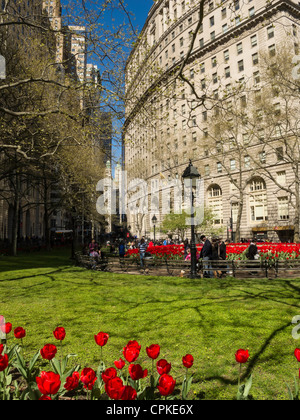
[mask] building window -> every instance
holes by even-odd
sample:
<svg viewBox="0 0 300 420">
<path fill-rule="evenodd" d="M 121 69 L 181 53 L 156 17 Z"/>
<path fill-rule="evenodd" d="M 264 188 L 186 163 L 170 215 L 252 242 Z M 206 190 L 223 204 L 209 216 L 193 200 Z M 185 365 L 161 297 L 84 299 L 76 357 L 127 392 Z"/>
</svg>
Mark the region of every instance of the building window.
<svg viewBox="0 0 300 420">
<path fill-rule="evenodd" d="M 245 169 L 249 169 L 250 167 L 250 155 L 249 157 L 248 155 L 244 157 L 244 159 Z"/>
<path fill-rule="evenodd" d="M 222 166 L 221 162 L 218 162 L 217 165 L 217 171 L 218 173 L 222 173 Z"/>
<path fill-rule="evenodd" d="M 279 198 L 278 199 L 278 216 L 280 220 L 289 220 L 289 202 L 288 197 L 281 197 Z"/>
<path fill-rule="evenodd" d="M 252 35 L 250 39 L 251 41 L 251 46 L 252 48 L 256 46 L 257 46 L 257 35 L 253 35 L 253 37 Z"/>
<path fill-rule="evenodd" d="M 257 65 L 258 63 L 258 53 L 256 53 L 252 55 L 252 61 L 253 65 Z"/>
<path fill-rule="evenodd" d="M 271 57 L 274 57 L 276 54 L 275 44 L 271 45 L 268 47 L 269 56 Z"/>
<path fill-rule="evenodd" d="M 229 78 L 230 76 L 230 67 L 229 66 L 225 68 L 225 78 Z"/>
<path fill-rule="evenodd" d="M 259 159 L 261 164 L 265 164 L 266 162 L 266 153 L 267 152 L 263 151 L 259 153 Z"/>
<path fill-rule="evenodd" d="M 250 222 L 260 222 L 268 220 L 267 199 L 266 189 L 266 185 L 262 178 L 254 178 L 250 183 L 250 196 L 249 200 L 250 216 Z"/>
<path fill-rule="evenodd" d="M 256 85 L 260 83 L 260 75 L 259 71 L 257 71 L 253 73 L 254 84 Z"/>
<path fill-rule="evenodd" d="M 237 53 L 238 55 L 243 53 L 243 47 L 242 43 L 238 43 L 240 44 L 237 44 Z"/>
<path fill-rule="evenodd" d="M 232 171 L 236 170 L 236 161 L 235 159 L 231 159 L 230 162 L 230 170 Z"/>
<path fill-rule="evenodd" d="M 222 191 L 219 185 L 212 185 L 208 190 L 208 204 L 211 209 L 212 209 L 213 217 L 213 224 L 218 225 L 224 224 L 223 223 L 223 202 Z"/>
<path fill-rule="evenodd" d="M 225 23 L 222 27 L 223 34 L 224 32 L 225 34 L 228 30 L 228 25 L 226 24 Z"/>
<path fill-rule="evenodd" d="M 253 7 L 252 6 L 249 10 L 249 17 L 251 17 L 255 15 L 255 8 Z"/>
<path fill-rule="evenodd" d="M 276 155 L 277 161 L 282 161 L 284 158 L 283 147 L 278 147 L 280 148 L 276 148 Z"/>
<path fill-rule="evenodd" d="M 244 61 L 242 60 L 241 59 L 238 63 L 238 71 L 240 72 L 244 71 Z"/>
<path fill-rule="evenodd" d="M 286 185 L 286 172 L 284 171 L 280 171 L 278 172 L 277 173 L 277 183 L 282 186 Z"/>
<path fill-rule="evenodd" d="M 271 26 L 267 28 L 267 33 L 268 39 L 270 39 L 274 37 L 274 28 L 275 27 Z"/>
</svg>

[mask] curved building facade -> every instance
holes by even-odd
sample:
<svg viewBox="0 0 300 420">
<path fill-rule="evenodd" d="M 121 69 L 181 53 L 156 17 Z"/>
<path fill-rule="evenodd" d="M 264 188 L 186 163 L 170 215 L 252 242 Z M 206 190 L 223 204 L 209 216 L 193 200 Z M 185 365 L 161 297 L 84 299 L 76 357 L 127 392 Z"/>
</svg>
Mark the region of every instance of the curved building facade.
<svg viewBox="0 0 300 420">
<path fill-rule="evenodd" d="M 202 12 L 200 0 L 161 0 L 156 2 L 151 9 L 138 41 L 128 60 L 126 70 L 126 119 L 124 127 L 124 168 L 127 174 L 127 222 L 133 235 L 153 237 L 152 216 L 157 216 L 156 233 L 166 213 L 180 209 L 181 191 L 178 187 L 183 172 L 190 160 L 200 173 L 203 186 L 202 204 L 213 210 L 213 229 L 226 235 L 248 238 L 255 234 L 260 238 L 279 241 L 292 240 L 295 229 L 294 198 L 285 186 L 292 185 L 295 175 L 275 133 L 271 131 L 271 124 L 260 125 L 260 101 L 264 100 L 263 86 L 266 70 L 284 49 L 298 55 L 300 10 L 298 1 L 236 0 L 205 0 Z M 281 105 L 274 94 L 269 101 L 278 114 Z M 139 182 L 145 198 L 136 194 Z M 266 135 L 271 142 L 266 143 Z"/>
</svg>

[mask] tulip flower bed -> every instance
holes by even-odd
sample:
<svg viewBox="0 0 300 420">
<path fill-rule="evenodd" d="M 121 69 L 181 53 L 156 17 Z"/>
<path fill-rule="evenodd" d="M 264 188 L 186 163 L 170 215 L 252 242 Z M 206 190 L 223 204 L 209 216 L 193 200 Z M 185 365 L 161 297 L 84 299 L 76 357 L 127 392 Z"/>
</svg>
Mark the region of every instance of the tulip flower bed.
<svg viewBox="0 0 300 420">
<path fill-rule="evenodd" d="M 280 243 L 262 243 L 257 245 L 262 260 L 271 260 L 287 260 L 300 259 L 300 244 Z M 183 259 L 184 253 L 184 245 L 168 245 L 166 246 L 161 246 L 149 247 L 147 251 L 154 259 L 158 260 L 166 258 L 169 259 Z M 238 243 L 227 245 L 227 260 L 247 260 L 246 251 L 250 244 Z M 139 249 L 127 250 L 126 256 L 132 258 L 139 258 Z M 197 244 L 197 248 L 200 253 L 202 245 Z"/>
<path fill-rule="evenodd" d="M 172 395 L 176 385 L 176 380 L 170 374 L 172 366 L 167 360 L 159 358 L 161 347 L 157 344 L 153 344 L 146 348 L 146 354 L 152 362 L 152 370 L 148 374 L 148 369 L 143 369 L 141 365 L 136 362 L 140 355 L 141 345 L 135 340 L 130 340 L 123 349 L 123 358 L 114 361 L 114 366 L 106 368 L 104 362 L 100 361 L 99 367 L 95 370 L 89 367 L 82 368 L 78 365 L 68 368 L 68 361 L 74 354 L 61 355 L 60 360 L 57 356 L 58 350 L 55 344 L 47 344 L 35 354 L 31 360 L 26 361 L 23 355 L 23 340 L 26 336 L 25 328 L 17 327 L 14 331 L 15 338 L 22 341 L 22 345 L 11 346 L 0 344 L 0 400 L 47 400 L 67 398 L 76 399 L 84 394 L 88 400 L 106 399 L 117 400 L 150 400 L 163 398 L 176 399 Z M 189 369 L 193 367 L 194 359 L 192 355 L 188 354 L 182 357 L 182 363 L 186 370 L 180 394 L 182 399 L 186 399 L 191 386 L 193 375 L 188 373 Z M 108 333 L 100 332 L 94 336 L 95 343 L 101 348 L 101 359 L 103 355 L 102 349 L 107 344 L 109 337 Z M 53 332 L 54 338 L 60 342 L 61 352 L 63 352 L 63 342 L 66 336 L 65 327 L 57 327 Z M 8 337 L 12 330 L 12 324 L 4 321 L 4 317 L 0 316 L 0 333 Z M 48 361 L 50 370 L 44 370 L 38 366 L 39 358 Z M 13 373 L 17 378 L 13 382 Z"/>
<path fill-rule="evenodd" d="M 182 364 L 185 369 L 185 375 L 180 389 L 175 395 L 176 379 L 171 375 L 172 364 L 165 359 L 160 358 L 160 345 L 152 344 L 146 348 L 147 357 L 152 363 L 151 371 L 137 363 L 141 350 L 141 345 L 135 340 L 129 341 L 122 351 L 123 358 L 114 361 L 114 365 L 107 368 L 102 360 L 96 370 L 90 367 L 81 368 L 78 364 L 68 368 L 68 361 L 74 354 L 68 354 L 57 359 L 58 348 L 53 344 L 47 344 L 35 354 L 31 360 L 26 361 L 23 352 L 23 340 L 26 336 L 26 330 L 21 327 L 14 328 L 14 335 L 17 340 L 21 340 L 21 345 L 8 346 L 6 338 L 12 332 L 12 323 L 6 322 L 0 315 L 0 334 L 5 336 L 4 344 L 0 344 L 0 400 L 58 400 L 65 399 L 78 400 L 83 394 L 87 400 L 154 400 L 158 399 L 173 400 L 187 400 L 193 379 L 193 373 L 188 373 L 194 364 L 194 357 L 190 353 L 182 357 Z M 250 356 L 248 349 L 238 349 L 235 354 L 235 360 L 239 365 L 237 393 L 233 399 L 240 400 L 249 400 L 252 384 L 252 373 L 243 385 L 241 381 L 242 373 L 242 365 L 246 364 Z M 107 345 L 110 335 L 100 331 L 94 338 L 95 342 L 101 349 L 101 360 L 103 356 L 103 347 Z M 63 354 L 63 342 L 66 336 L 65 327 L 57 327 L 53 332 L 55 339 L 59 341 Z M 295 376 L 295 387 L 293 391 L 287 384 L 288 393 L 291 400 L 299 400 L 299 390 L 298 381 Z M 39 358 L 46 360 L 49 364 L 49 370 L 45 370 L 38 366 Z M 293 354 L 300 363 L 300 349 L 296 348 Z"/>
<path fill-rule="evenodd" d="M 246 363 L 242 364 L 240 384 L 249 386 L 248 379 L 252 376 L 251 397 L 256 400 L 269 400 L 289 399 L 288 384 L 294 394 L 293 374 L 299 375 L 293 353 L 300 343 L 292 337 L 292 317 L 299 315 L 300 279 L 208 279 L 204 282 L 187 278 L 126 275 L 88 271 L 70 264 L 69 254 L 47 253 L 38 255 L 26 255 L 15 258 L 2 259 L 0 265 L 0 308 L 7 321 L 12 323 L 12 330 L 8 335 L 7 347 L 1 352 L 4 362 L 8 353 L 9 371 L 5 372 L 6 379 L 11 381 L 9 388 L 12 396 L 20 398 L 28 383 L 13 364 L 20 364 L 17 354 L 24 359 L 27 368 L 34 365 L 30 375 L 36 392 L 34 398 L 42 396 L 37 386 L 36 378 L 41 376 L 41 372 L 57 373 L 61 365 L 65 374 L 60 376 L 63 398 L 91 398 L 91 391 L 85 388 L 80 378 L 84 369 L 93 369 L 99 381 L 98 371 L 102 360 L 105 364 L 101 369 L 115 368 L 125 387 L 132 386 L 129 365 L 141 365 L 130 370 L 143 376 L 147 369 L 147 376 L 139 379 L 142 389 L 151 387 L 152 360 L 147 353 L 146 348 L 159 343 L 160 355 L 154 360 L 155 398 L 166 398 L 159 393 L 157 380 L 160 376 L 157 370 L 157 362 L 162 359 L 172 366 L 169 374 L 176 382 L 173 393 L 166 397 L 182 399 L 182 390 L 186 369 L 182 362 L 182 357 L 189 354 L 195 359 L 193 365 L 188 371 L 188 379 L 193 376 L 187 399 L 226 400 L 236 398 L 239 379 L 239 365 L 234 356 L 238 349 L 248 349 L 250 356 Z M 141 347 L 138 359 L 128 363 L 122 351 L 130 340 L 136 340 Z M 63 377 L 72 370 L 68 382 L 77 380 L 75 371 L 79 373 L 79 388 L 73 391 L 64 390 L 67 379 Z M 100 331 L 108 333 L 109 337 L 106 345 L 102 347 L 96 343 L 94 336 Z M 66 333 L 64 340 L 57 340 L 53 334 L 57 326 L 64 326 Z M 108 398 L 103 382 L 100 396 L 95 386 L 92 398 Z M 43 358 L 41 354 L 53 354 L 53 344 L 57 350 L 51 362 Z M 19 388 L 19 396 L 15 395 L 15 379 Z M 119 369 L 114 362 L 118 362 L 120 368 L 125 361 L 124 369 Z"/>
</svg>

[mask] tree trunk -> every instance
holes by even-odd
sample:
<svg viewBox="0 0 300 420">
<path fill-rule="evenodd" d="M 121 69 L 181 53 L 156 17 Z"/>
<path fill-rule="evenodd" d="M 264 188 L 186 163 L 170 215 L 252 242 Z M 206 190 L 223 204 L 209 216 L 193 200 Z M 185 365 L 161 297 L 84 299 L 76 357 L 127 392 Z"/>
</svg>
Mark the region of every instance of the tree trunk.
<svg viewBox="0 0 300 420">
<path fill-rule="evenodd" d="M 47 251 L 51 251 L 51 236 L 49 214 L 48 210 L 45 206 L 44 211 L 44 233 L 46 249 Z"/>
<path fill-rule="evenodd" d="M 238 212 L 236 224 L 235 241 L 235 242 L 239 243 L 241 239 L 240 229 L 241 227 L 241 223 L 243 211 L 243 198 L 242 194 L 240 194 L 240 198 L 238 208 Z"/>
<path fill-rule="evenodd" d="M 14 175 L 15 180 L 14 181 L 14 199 L 13 210 L 12 231 L 12 235 L 11 252 L 12 256 L 17 256 L 18 232 L 19 234 L 20 212 L 20 193 L 21 183 L 19 177 L 19 176 L 16 171 Z"/>
<path fill-rule="evenodd" d="M 18 194 L 16 194 L 13 207 L 13 211 L 12 230 L 12 235 L 11 252 L 12 256 L 17 256 L 18 233 L 19 229 L 19 201 Z"/>
</svg>

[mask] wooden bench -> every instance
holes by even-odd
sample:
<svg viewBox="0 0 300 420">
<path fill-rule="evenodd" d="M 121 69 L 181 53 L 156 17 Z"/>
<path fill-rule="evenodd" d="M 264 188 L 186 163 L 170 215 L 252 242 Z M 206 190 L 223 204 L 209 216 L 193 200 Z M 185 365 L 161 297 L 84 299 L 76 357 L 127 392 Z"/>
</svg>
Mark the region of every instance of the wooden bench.
<svg viewBox="0 0 300 420">
<path fill-rule="evenodd" d="M 238 278 L 247 278 L 251 277 L 260 278 L 269 278 L 269 266 L 267 261 L 259 260 L 236 260 L 231 262 L 231 266 L 232 276 Z M 231 261 L 226 261 L 229 263 Z"/>
<path fill-rule="evenodd" d="M 104 257 L 104 258 L 97 260 L 93 257 L 86 255 L 85 255 L 81 252 L 76 252 L 75 255 L 75 260 L 77 265 L 88 269 L 92 269 L 98 271 L 108 271 L 109 263 L 108 259 Z"/>
<path fill-rule="evenodd" d="M 82 252 L 76 252 L 75 255 L 77 265 L 94 270 L 119 273 L 146 274 L 166 276 L 189 277 L 191 270 L 191 261 L 167 259 L 156 259 L 152 257 L 146 257 L 144 260 L 144 266 L 141 268 L 140 258 L 120 258 L 115 255 L 104 255 L 98 262 L 92 257 L 82 254 Z M 197 264 L 197 276 L 204 278 L 206 271 L 213 271 L 213 277 L 218 277 L 218 271 L 222 277 L 231 276 L 235 278 L 276 278 L 280 277 L 287 278 L 293 278 L 300 277 L 300 260 L 277 260 L 273 261 L 263 260 L 229 260 L 205 261 L 199 260 Z"/>
<path fill-rule="evenodd" d="M 280 277 L 285 278 L 300 278 L 300 260 L 292 259 L 290 260 L 276 260 L 274 265 L 275 277 L 276 278 Z"/>
</svg>

